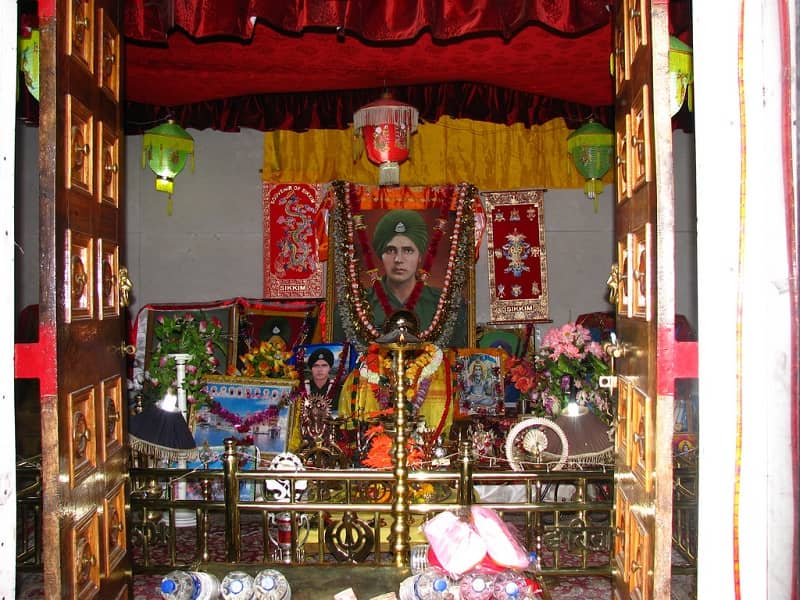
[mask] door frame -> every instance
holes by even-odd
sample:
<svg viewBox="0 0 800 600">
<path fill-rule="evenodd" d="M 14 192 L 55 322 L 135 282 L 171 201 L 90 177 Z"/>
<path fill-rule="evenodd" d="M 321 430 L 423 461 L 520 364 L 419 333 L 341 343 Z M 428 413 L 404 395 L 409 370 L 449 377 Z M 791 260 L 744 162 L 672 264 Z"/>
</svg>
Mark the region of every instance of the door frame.
<svg viewBox="0 0 800 600">
<path fill-rule="evenodd" d="M 797 423 L 797 288 L 788 283 L 788 252 L 798 257 L 797 242 L 787 253 L 787 196 L 794 200 L 795 233 L 797 229 L 797 126 L 783 122 L 785 112 L 798 113 L 796 67 L 785 80 L 780 60 L 798 59 L 797 44 L 780 46 L 787 29 L 796 36 L 800 1 L 741 0 L 723 12 L 711 2 L 693 3 L 695 98 L 695 136 L 698 284 L 700 436 L 699 467 L 698 598 L 783 598 L 798 597 L 798 538 L 797 437 L 792 438 L 791 422 Z M 793 194 L 784 187 L 784 166 L 793 152 L 795 163 L 791 169 Z M 782 82 L 795 92 L 794 105 L 786 106 L 781 100 Z M 781 131 L 794 134 L 794 148 L 782 145 Z M 738 71 L 740 23 L 744 62 Z M 791 15 L 782 29 L 779 7 Z M 740 150 L 740 136 L 747 136 L 743 154 Z M 740 221 L 745 225 L 744 235 L 740 238 Z"/>
<path fill-rule="evenodd" d="M 10 85 L 0 86 L 0 185 L 1 208 L 0 227 L 4 234 L 0 237 L 0 284 L 3 290 L 12 290 L 0 293 L 0 322 L 5 323 L 6 334 L 0 344 L 0 491 L 0 588 L 0 597 L 15 598 L 16 530 L 16 461 L 14 383 L 14 325 L 16 321 L 14 261 L 15 247 L 15 185 L 16 89 Z M 17 77 L 17 3 L 5 2 L 0 9 L 0 36 L 5 42 L 0 49 L 0 75 L 3 81 L 14 81 Z"/>
</svg>

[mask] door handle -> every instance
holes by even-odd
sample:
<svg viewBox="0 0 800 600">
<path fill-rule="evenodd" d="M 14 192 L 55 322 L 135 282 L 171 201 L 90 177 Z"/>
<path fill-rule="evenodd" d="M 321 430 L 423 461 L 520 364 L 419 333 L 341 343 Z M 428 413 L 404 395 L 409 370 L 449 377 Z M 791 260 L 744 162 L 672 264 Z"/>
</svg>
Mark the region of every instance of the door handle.
<svg viewBox="0 0 800 600">
<path fill-rule="evenodd" d="M 134 356 L 136 352 L 136 347 L 131 344 L 126 344 L 123 340 L 120 345 L 114 348 L 120 355 L 125 356 Z"/>
<path fill-rule="evenodd" d="M 120 305 L 127 308 L 130 304 L 130 293 L 133 288 L 133 283 L 130 279 L 128 269 L 124 266 L 120 266 L 118 270 Z"/>
</svg>

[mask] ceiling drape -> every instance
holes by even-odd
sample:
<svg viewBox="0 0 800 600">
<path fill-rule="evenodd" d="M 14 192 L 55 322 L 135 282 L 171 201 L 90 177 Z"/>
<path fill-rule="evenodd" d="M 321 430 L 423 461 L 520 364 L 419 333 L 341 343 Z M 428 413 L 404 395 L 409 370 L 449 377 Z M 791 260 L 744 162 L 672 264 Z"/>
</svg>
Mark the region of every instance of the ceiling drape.
<svg viewBox="0 0 800 600">
<path fill-rule="evenodd" d="M 600 26 L 609 21 L 608 0 L 520 0 L 512 2 L 489 0 L 309 0 L 303 2 L 278 2 L 274 0 L 179 0 L 172 2 L 145 0 L 127 0 L 125 11 L 124 32 L 127 38 L 150 41 L 165 41 L 170 28 L 177 27 L 196 38 L 222 35 L 248 38 L 252 36 L 257 19 L 285 32 L 299 32 L 312 28 L 335 28 L 345 35 L 354 35 L 370 41 L 394 41 L 411 39 L 428 30 L 435 39 L 446 39 L 478 33 L 499 33 L 508 38 L 525 25 L 536 23 L 560 32 L 578 34 Z"/>
<path fill-rule="evenodd" d="M 170 107 L 131 102 L 126 105 L 126 134 L 140 134 L 156 123 L 172 117 L 185 128 L 203 129 L 210 128 L 221 131 L 234 132 L 247 128 L 265 131 L 283 129 L 300 132 L 312 129 L 347 129 L 352 122 L 354 113 L 362 106 L 379 98 L 384 90 L 390 92 L 395 99 L 412 105 L 419 110 L 421 121 L 436 122 L 443 116 L 510 125 L 517 122 L 525 126 L 540 125 L 556 118 L 562 118 L 570 129 L 575 129 L 591 117 L 609 127 L 613 127 L 613 108 L 609 106 L 590 107 L 585 105 L 489 85 L 470 83 L 444 83 L 426 85 L 317 92 L 302 94 L 264 94 L 235 97 Z"/>
</svg>

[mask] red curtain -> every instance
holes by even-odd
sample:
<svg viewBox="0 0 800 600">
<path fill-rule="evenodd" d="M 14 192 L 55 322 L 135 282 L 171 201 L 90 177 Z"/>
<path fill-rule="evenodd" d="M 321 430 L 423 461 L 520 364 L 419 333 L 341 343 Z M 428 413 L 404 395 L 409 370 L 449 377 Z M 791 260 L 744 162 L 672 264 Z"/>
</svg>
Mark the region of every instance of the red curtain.
<svg viewBox="0 0 800 600">
<path fill-rule="evenodd" d="M 584 32 L 607 23 L 610 15 L 606 7 L 608 0 L 533 0 L 510 2 L 491 0 L 308 0 L 304 2 L 279 2 L 275 0 L 128 0 L 126 4 L 124 31 L 127 38 L 151 41 L 164 41 L 172 26 L 182 29 L 192 37 L 203 37 L 224 35 L 248 38 L 252 36 L 257 19 L 286 32 L 299 32 L 309 28 L 338 28 L 347 34 L 373 41 L 389 41 L 408 40 L 427 29 L 435 39 L 447 39 L 477 33 L 502 33 L 507 38 L 527 24 L 536 23 L 557 31 L 574 34 Z"/>
<path fill-rule="evenodd" d="M 248 128 L 264 131 L 282 129 L 301 131 L 312 129 L 346 129 L 352 121 L 352 116 L 357 109 L 379 97 L 384 89 L 370 89 L 334 91 L 299 94 L 263 94 L 228 98 L 173 107 L 161 107 L 143 103 L 129 102 L 126 107 L 127 134 L 138 134 L 171 116 L 185 128 L 203 129 L 210 128 L 222 131 L 233 132 Z M 613 106 L 589 106 L 483 84 L 465 83 L 447 83 L 396 88 L 388 88 L 394 98 L 419 108 L 421 120 L 435 123 L 442 115 L 504 124 L 523 123 L 527 127 L 544 123 L 554 118 L 562 117 L 570 128 L 578 128 L 591 115 L 609 127 L 613 127 Z"/>
</svg>

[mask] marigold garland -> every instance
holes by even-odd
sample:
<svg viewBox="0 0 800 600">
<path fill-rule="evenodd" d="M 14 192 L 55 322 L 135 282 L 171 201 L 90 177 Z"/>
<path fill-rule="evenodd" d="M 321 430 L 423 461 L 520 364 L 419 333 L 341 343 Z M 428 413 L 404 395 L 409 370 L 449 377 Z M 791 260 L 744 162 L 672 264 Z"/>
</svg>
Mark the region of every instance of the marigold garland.
<svg viewBox="0 0 800 600">
<path fill-rule="evenodd" d="M 406 399 L 413 408 L 415 413 L 419 410 L 427 394 L 432 378 L 443 362 L 443 352 L 439 347 L 433 344 L 425 344 L 418 355 L 408 361 L 405 367 L 407 386 L 406 393 Z M 369 347 L 361 362 L 359 369 L 360 376 L 372 386 L 374 393 L 380 402 L 381 388 L 389 388 L 390 382 L 388 375 L 392 370 L 392 359 L 388 356 L 380 356 L 380 346 L 373 343 Z"/>
</svg>

